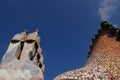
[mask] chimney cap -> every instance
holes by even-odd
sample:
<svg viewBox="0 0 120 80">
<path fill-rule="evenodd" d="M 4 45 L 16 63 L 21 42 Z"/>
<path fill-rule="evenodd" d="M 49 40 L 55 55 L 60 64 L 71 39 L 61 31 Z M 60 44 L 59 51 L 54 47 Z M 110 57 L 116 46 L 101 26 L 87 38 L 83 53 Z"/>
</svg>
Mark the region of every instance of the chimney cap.
<svg viewBox="0 0 120 80">
<path fill-rule="evenodd" d="M 28 31 L 29 30 L 25 29 L 24 32 L 28 33 Z"/>
<path fill-rule="evenodd" d="M 35 29 L 36 32 L 39 32 L 39 29 Z"/>
</svg>

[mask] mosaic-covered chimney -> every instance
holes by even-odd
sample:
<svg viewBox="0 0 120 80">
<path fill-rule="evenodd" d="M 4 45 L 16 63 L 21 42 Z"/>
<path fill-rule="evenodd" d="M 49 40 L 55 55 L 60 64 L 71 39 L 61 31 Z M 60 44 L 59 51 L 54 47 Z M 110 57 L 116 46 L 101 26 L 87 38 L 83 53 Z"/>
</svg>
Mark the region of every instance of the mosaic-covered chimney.
<svg viewBox="0 0 120 80">
<path fill-rule="evenodd" d="M 9 46 L 7 50 L 2 59 L 0 66 L 0 80 L 44 80 L 44 68 L 43 59 L 42 50 L 40 46 L 40 37 L 38 35 L 38 30 L 37 28 L 34 32 L 27 35 L 27 30 L 26 30 L 23 32 L 16 34 L 12 39 L 9 44 Z"/>
<path fill-rule="evenodd" d="M 54 80 L 120 80 L 120 29 L 105 21 L 101 23 L 101 29 L 98 30 L 98 34 L 96 34 L 94 38 L 92 40 L 92 45 L 91 43 L 90 48 L 88 59 L 84 67 L 70 71 L 69 71 L 57 76 Z"/>
</svg>

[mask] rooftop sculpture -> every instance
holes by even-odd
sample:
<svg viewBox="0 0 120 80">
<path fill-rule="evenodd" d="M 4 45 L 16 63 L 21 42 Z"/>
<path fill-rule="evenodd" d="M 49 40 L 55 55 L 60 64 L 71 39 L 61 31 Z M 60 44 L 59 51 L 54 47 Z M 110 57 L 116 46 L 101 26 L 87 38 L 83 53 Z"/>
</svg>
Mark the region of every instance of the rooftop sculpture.
<svg viewBox="0 0 120 80">
<path fill-rule="evenodd" d="M 88 59 L 84 67 L 70 71 L 64 73 L 57 76 L 54 80 L 120 80 L 120 29 L 105 21 L 101 23 L 101 29 L 98 30 L 98 34 L 96 34 L 94 38 L 92 40 L 92 44 L 90 46 L 90 50 L 88 55 Z"/>
<path fill-rule="evenodd" d="M 0 80 L 44 80 L 44 70 L 43 57 L 41 48 L 39 44 L 40 42 L 40 37 L 38 35 L 38 30 L 35 30 L 32 34 L 31 32 L 28 36 L 27 34 L 27 30 L 24 31 L 24 32 L 16 34 L 12 39 L 9 44 L 9 46 L 5 54 L 2 59 L 0 66 Z"/>
</svg>

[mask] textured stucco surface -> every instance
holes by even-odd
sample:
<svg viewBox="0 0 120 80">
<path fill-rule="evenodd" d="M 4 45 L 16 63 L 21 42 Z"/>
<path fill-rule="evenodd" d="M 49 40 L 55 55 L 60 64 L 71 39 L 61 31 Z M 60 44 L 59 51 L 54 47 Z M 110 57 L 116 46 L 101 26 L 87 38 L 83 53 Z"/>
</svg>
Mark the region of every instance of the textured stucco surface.
<svg viewBox="0 0 120 80">
<path fill-rule="evenodd" d="M 23 33 L 16 34 L 10 42 L 9 46 L 3 58 L 2 59 L 0 66 L 0 80 L 44 80 L 44 72 L 43 55 L 40 53 L 42 53 L 40 45 L 39 46 L 40 41 L 40 37 L 38 35 L 38 31 L 34 31 L 36 32 L 31 33 L 28 35 L 27 36 L 26 32 L 21 32 Z M 41 64 L 41 66 L 38 65 Z"/>
</svg>

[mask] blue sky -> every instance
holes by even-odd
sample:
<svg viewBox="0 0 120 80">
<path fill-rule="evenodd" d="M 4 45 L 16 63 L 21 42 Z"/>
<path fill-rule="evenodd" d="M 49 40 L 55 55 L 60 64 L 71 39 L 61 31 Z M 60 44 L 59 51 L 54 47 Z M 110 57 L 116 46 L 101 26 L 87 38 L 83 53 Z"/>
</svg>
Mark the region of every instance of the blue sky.
<svg viewBox="0 0 120 80">
<path fill-rule="evenodd" d="M 70 70 L 82 67 L 87 59 L 88 52 L 92 37 L 97 33 L 98 28 L 100 28 L 100 24 L 102 20 L 107 20 L 114 24 L 119 26 L 120 24 L 120 17 L 119 15 L 120 13 L 118 9 L 120 6 L 119 7 L 119 2 L 120 1 L 116 0 L 113 1 L 117 1 L 112 4 L 110 3 L 112 0 L 83 0 L 0 0 L 0 29 L 1 27 L 0 36 L 0 40 L 1 38 L 0 45 L 0 50 L 1 54 L 0 58 L 4 54 L 8 46 L 9 42 L 13 36 L 15 34 L 24 31 L 24 29 L 28 29 L 30 33 L 31 32 L 35 30 L 37 27 L 40 31 L 39 34 L 41 38 L 41 42 L 40 44 L 42 48 L 45 61 L 44 61 L 46 66 L 45 69 L 45 80 L 51 80 L 59 74 L 60 74 L 69 70 Z"/>
</svg>

